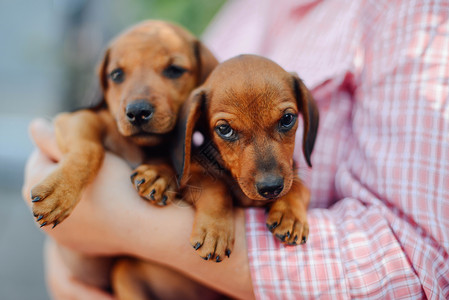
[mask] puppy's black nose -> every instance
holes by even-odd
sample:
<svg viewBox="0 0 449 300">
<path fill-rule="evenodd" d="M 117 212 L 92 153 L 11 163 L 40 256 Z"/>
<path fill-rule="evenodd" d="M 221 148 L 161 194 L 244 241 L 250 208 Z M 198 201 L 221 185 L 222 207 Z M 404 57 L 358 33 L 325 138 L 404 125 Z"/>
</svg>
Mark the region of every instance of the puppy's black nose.
<svg viewBox="0 0 449 300">
<path fill-rule="evenodd" d="M 256 187 L 259 194 L 265 198 L 269 198 L 268 199 L 276 197 L 282 192 L 284 186 L 284 182 L 282 177 L 276 176 L 266 176 L 264 179 L 256 183 Z"/>
<path fill-rule="evenodd" d="M 126 106 L 126 116 L 129 122 L 133 125 L 140 126 L 138 125 L 143 125 L 149 122 L 153 116 L 154 110 L 153 106 L 148 102 L 145 100 L 136 100 Z"/>
</svg>

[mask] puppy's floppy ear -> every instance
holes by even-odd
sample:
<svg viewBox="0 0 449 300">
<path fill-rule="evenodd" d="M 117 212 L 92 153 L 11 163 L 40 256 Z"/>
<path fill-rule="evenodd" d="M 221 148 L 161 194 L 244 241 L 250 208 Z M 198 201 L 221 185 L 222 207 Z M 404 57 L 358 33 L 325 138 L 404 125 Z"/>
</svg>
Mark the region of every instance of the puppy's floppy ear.
<svg viewBox="0 0 449 300">
<path fill-rule="evenodd" d="M 106 91 L 108 82 L 107 73 L 107 68 L 109 63 L 109 59 L 110 51 L 111 50 L 107 49 L 104 54 L 102 59 L 99 64 L 97 68 L 99 82 L 101 87 L 104 93 Z"/>
<path fill-rule="evenodd" d="M 194 51 L 197 62 L 197 67 L 198 71 L 197 78 L 197 86 L 201 85 L 207 78 L 212 71 L 216 66 L 218 62 L 214 55 L 212 53 L 201 41 L 196 40 L 192 43 L 194 43 Z"/>
<path fill-rule="evenodd" d="M 92 90 L 93 90 L 92 94 L 94 95 L 90 104 L 89 107 L 94 109 L 98 109 L 106 107 L 106 102 L 104 98 L 104 94 L 107 88 L 107 74 L 106 72 L 109 61 L 109 48 L 104 53 L 104 54 L 100 62 L 97 67 L 97 82 Z"/>
<path fill-rule="evenodd" d="M 177 127 L 177 134 L 173 149 L 173 154 L 172 156 L 175 169 L 178 175 L 180 186 L 184 186 L 189 176 L 190 172 L 192 141 L 193 134 L 197 123 L 201 115 L 204 114 L 206 97 L 206 91 L 201 87 L 193 91 L 192 92 L 189 98 L 184 104 L 181 110 Z"/>
<path fill-rule="evenodd" d="M 319 124 L 319 112 L 316 103 L 311 94 L 297 74 L 291 72 L 293 81 L 293 89 L 296 97 L 298 108 L 301 112 L 303 116 L 304 123 L 303 142 L 303 151 L 307 164 L 311 167 L 311 162 L 310 158 L 314 147 L 316 137 Z"/>
</svg>

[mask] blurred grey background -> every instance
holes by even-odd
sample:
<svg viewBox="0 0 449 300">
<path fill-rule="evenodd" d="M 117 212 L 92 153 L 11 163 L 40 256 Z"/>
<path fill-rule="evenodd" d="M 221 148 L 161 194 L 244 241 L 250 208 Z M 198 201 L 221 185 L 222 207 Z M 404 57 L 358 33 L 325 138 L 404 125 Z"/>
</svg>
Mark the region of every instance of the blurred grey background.
<svg viewBox="0 0 449 300">
<path fill-rule="evenodd" d="M 43 117 L 50 119 L 58 112 L 75 109 L 87 103 L 90 88 L 95 80 L 95 66 L 102 54 L 102 50 L 111 38 L 125 28 L 141 20 L 153 18 L 175 21 L 199 36 L 225 0 L 107 0 L 0 0 L 0 219 L 3 223 L 0 227 L 0 300 L 49 299 L 45 286 L 42 259 L 43 234 L 36 228 L 31 213 L 23 201 L 20 190 L 23 178 L 23 171 L 26 160 L 33 148 L 27 132 L 28 123 L 34 118 Z"/>
</svg>

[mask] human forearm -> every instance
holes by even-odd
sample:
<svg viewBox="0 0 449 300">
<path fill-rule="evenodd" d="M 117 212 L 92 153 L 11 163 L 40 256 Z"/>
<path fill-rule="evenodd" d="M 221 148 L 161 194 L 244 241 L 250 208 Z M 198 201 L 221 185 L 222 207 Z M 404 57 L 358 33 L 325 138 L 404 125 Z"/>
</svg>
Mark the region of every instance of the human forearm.
<svg viewBox="0 0 449 300">
<path fill-rule="evenodd" d="M 194 214 L 192 208 L 180 207 L 172 204 L 171 206 L 159 209 L 157 213 L 152 213 L 151 220 L 143 220 L 149 216 L 143 213 L 136 218 L 143 218 L 135 222 L 145 227 L 141 232 L 137 231 L 129 232 L 129 239 L 132 243 L 126 247 L 125 251 L 132 250 L 132 254 L 167 265 L 213 288 L 237 298 L 246 299 L 254 298 L 247 256 L 244 213 L 240 208 L 235 214 L 236 232 L 234 249 L 229 258 L 219 263 L 212 261 L 205 261 L 200 258 L 189 243 Z"/>
<path fill-rule="evenodd" d="M 252 286 L 246 252 L 244 212 L 237 209 L 235 215 L 236 229 L 236 241 L 231 257 L 220 263 L 202 261 L 188 242 L 193 222 L 194 211 L 192 207 L 184 207 L 174 204 L 162 208 L 156 207 L 140 198 L 132 186 L 129 177 L 131 170 L 123 160 L 111 154 L 107 154 L 97 178 L 87 187 L 81 200 L 71 215 L 54 229 L 43 227 L 43 229 L 59 243 L 74 250 L 93 255 L 113 255 L 126 254 L 136 256 L 166 264 L 210 286 L 239 298 L 252 298 Z M 51 134 L 45 135 L 45 127 L 32 131 L 36 142 L 45 153 L 36 150 L 31 156 L 27 165 L 23 195 L 30 205 L 29 189 L 46 176 L 57 164 L 46 155 L 51 154 L 54 160 L 61 158 L 53 142 Z"/>
</svg>

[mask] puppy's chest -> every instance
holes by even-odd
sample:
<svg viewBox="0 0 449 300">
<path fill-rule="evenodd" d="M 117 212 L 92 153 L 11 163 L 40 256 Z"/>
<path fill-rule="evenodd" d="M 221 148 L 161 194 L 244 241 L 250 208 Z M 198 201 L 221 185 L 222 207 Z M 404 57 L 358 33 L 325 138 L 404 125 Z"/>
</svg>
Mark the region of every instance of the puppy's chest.
<svg viewBox="0 0 449 300">
<path fill-rule="evenodd" d="M 144 162 L 145 157 L 145 153 L 144 149 L 138 146 L 122 136 L 116 135 L 107 134 L 104 139 L 104 145 L 106 149 L 121 157 L 127 161 L 130 166 L 134 167 Z"/>
<path fill-rule="evenodd" d="M 104 144 L 106 149 L 118 155 L 127 161 L 130 166 L 134 168 L 144 163 L 151 161 L 157 161 L 161 159 L 167 160 L 167 155 L 168 151 L 167 147 L 163 145 L 152 147 L 142 147 L 137 145 L 130 140 L 122 136 L 107 135 L 104 140 Z"/>
<path fill-rule="evenodd" d="M 104 123 L 106 127 L 103 139 L 103 144 L 106 150 L 110 151 L 126 160 L 130 166 L 134 168 L 141 164 L 146 162 L 151 159 L 156 159 L 166 157 L 168 156 L 168 152 L 167 145 L 164 143 L 160 145 L 151 147 L 143 147 L 138 145 L 130 138 L 124 136 L 119 132 L 115 121 L 107 111 L 99 111 L 99 116 Z"/>
<path fill-rule="evenodd" d="M 220 153 L 214 143 L 209 140 L 194 150 L 193 161 L 201 167 L 203 175 L 208 176 L 213 179 L 213 181 L 221 182 L 225 183 L 232 195 L 234 206 L 241 207 L 264 207 L 268 205 L 266 202 L 253 200 L 247 197 L 229 171 L 224 166 Z"/>
</svg>

